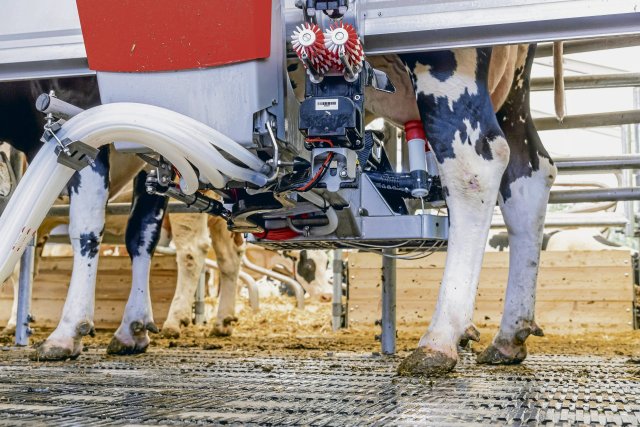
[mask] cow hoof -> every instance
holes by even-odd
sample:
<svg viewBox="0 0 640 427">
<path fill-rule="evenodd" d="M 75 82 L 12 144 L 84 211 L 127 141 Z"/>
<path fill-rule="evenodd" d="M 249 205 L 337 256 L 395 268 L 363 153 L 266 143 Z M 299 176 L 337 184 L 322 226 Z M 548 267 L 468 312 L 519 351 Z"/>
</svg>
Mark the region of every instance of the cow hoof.
<svg viewBox="0 0 640 427">
<path fill-rule="evenodd" d="M 35 347 L 35 351 L 30 354 L 29 358 L 34 361 L 63 361 L 69 359 L 75 359 L 80 355 L 82 347 L 81 345 L 81 341 L 75 342 L 72 338 L 68 342 L 48 339 Z"/>
<path fill-rule="evenodd" d="M 518 344 L 498 343 L 492 343 L 483 351 L 477 356 L 477 362 L 481 364 L 506 365 L 518 364 L 525 360 L 527 353 L 526 343 Z"/>
<path fill-rule="evenodd" d="M 148 337 L 146 343 L 144 341 L 138 342 L 134 341 L 130 342 L 125 342 L 116 336 L 114 336 L 109 344 L 107 348 L 107 354 L 114 355 L 129 355 L 140 354 L 146 352 L 149 342 Z"/>
<path fill-rule="evenodd" d="M 30 355 L 30 359 L 36 361 L 58 361 L 70 359 L 76 359 L 80 354 L 82 350 L 82 337 L 88 335 L 95 336 L 95 329 L 92 322 L 85 320 L 77 324 L 74 335 L 69 337 L 63 332 L 59 332 L 61 329 L 56 329 L 46 340 L 35 347 L 35 351 Z"/>
<path fill-rule="evenodd" d="M 158 329 L 153 321 L 132 321 L 127 329 L 123 324 L 119 327 L 107 348 L 107 354 L 116 355 L 127 355 L 138 354 L 146 352 L 148 346 L 150 341 L 147 331 L 154 333 L 158 333 Z"/>
<path fill-rule="evenodd" d="M 8 325 L 0 331 L 0 337 L 10 337 L 15 335 L 15 331 L 16 329 L 15 325 Z"/>
<path fill-rule="evenodd" d="M 171 325 L 167 325 L 165 324 L 162 329 L 161 334 L 163 338 L 171 339 L 175 339 L 179 338 L 181 334 L 181 329 L 177 326 Z"/>
<path fill-rule="evenodd" d="M 401 362 L 397 370 L 399 375 L 406 376 L 441 376 L 451 372 L 457 363 L 457 359 L 445 353 L 424 347 L 419 347 Z"/>
<path fill-rule="evenodd" d="M 228 337 L 232 335 L 233 331 L 233 326 L 229 325 L 226 326 L 222 325 L 216 325 L 209 331 L 208 336 L 213 337 Z"/>
<path fill-rule="evenodd" d="M 233 332 L 233 325 L 238 322 L 238 318 L 234 316 L 228 316 L 223 319 L 221 323 L 219 322 L 211 329 L 208 335 L 210 336 L 225 337 L 231 336 Z"/>
</svg>

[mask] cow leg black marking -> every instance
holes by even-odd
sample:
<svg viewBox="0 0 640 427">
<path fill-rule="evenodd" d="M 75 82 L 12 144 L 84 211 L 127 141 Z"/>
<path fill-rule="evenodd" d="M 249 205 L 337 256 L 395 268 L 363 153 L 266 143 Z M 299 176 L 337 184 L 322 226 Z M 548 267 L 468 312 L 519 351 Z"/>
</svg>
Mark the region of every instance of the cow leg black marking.
<svg viewBox="0 0 640 427">
<path fill-rule="evenodd" d="M 60 322 L 52 334 L 38 347 L 32 357 L 39 360 L 58 360 L 77 357 L 82 349 L 82 336 L 93 333 L 93 323 L 95 299 L 95 287 L 100 245 L 105 223 L 105 209 L 109 192 L 109 147 L 103 147 L 95 161 L 94 165 L 74 174 L 69 184 L 70 210 L 69 234 L 74 254 L 73 269 L 70 284 Z"/>
<path fill-rule="evenodd" d="M 529 78 L 535 50 L 535 45 L 527 46 L 519 46 L 515 77 L 508 98 L 497 115 L 510 147 L 510 160 L 501 182 L 499 202 L 508 231 L 510 254 L 508 282 L 503 315 L 499 331 L 490 346 L 477 357 L 480 363 L 502 364 L 519 363 L 527 356 L 525 341 L 529 335 L 541 335 L 542 331 L 536 324 L 534 319 L 536 286 L 546 209 L 550 190 L 556 175 L 556 168 L 542 145 L 534 125 L 529 106 Z"/>
<path fill-rule="evenodd" d="M 168 201 L 165 197 L 147 194 L 145 184 L 147 173 L 143 169 L 134 180 L 134 189 L 132 206 L 125 237 L 127 249 L 132 262 L 132 283 L 130 295 L 126 305 L 121 324 L 114 335 L 107 349 L 107 353 L 120 355 L 140 353 L 145 352 L 150 342 L 147 331 L 158 332 L 158 327 L 154 324 L 149 287 L 149 280 L 151 261 L 160 236 L 161 228 Z"/>
<path fill-rule="evenodd" d="M 411 375 L 436 375 L 451 370 L 458 361 L 457 345 L 470 329 L 479 275 L 493 210 L 496 203 L 500 181 L 509 158 L 509 148 L 495 116 L 487 87 L 487 80 L 491 49 L 465 49 L 461 50 L 405 55 L 401 55 L 409 70 L 416 90 L 418 106 L 428 139 L 439 163 L 442 181 L 446 189 L 450 220 L 449 247 L 443 279 L 435 312 L 428 330 L 420 340 L 418 349 L 400 364 L 399 373 Z"/>
</svg>

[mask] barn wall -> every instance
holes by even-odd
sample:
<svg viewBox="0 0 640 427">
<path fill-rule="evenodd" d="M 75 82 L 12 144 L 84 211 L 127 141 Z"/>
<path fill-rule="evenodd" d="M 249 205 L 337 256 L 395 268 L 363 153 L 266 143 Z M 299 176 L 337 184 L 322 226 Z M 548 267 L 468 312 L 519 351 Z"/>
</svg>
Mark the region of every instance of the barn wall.
<svg viewBox="0 0 640 427">
<path fill-rule="evenodd" d="M 96 293 L 95 324 L 98 328 L 116 328 L 120 323 L 131 285 L 130 261 L 128 257 L 116 256 L 101 256 L 99 264 Z M 40 271 L 33 284 L 32 312 L 36 320 L 35 326 L 44 327 L 53 327 L 57 325 L 67 292 L 72 266 L 72 257 L 44 257 L 40 264 Z M 152 262 L 151 293 L 155 321 L 160 324 L 165 320 L 175 287 L 176 279 L 176 265 L 174 256 L 155 256 Z M 10 313 L 12 289 L 5 287 L 0 292 L 0 325 L 4 325 Z"/>
<path fill-rule="evenodd" d="M 101 256 L 97 278 L 95 324 L 99 328 L 114 328 L 119 326 L 131 286 L 130 260 L 128 256 Z M 72 266 L 72 257 L 65 256 L 43 257 L 40 264 L 39 273 L 35 279 L 33 288 L 32 313 L 36 317 L 35 327 L 56 327 L 61 313 L 68 288 Z M 154 320 L 160 325 L 165 321 L 174 293 L 177 278 L 175 257 L 156 255 L 153 260 L 151 268 L 151 296 L 153 303 Z M 289 267 L 290 261 L 281 257 L 276 253 L 258 248 L 250 247 L 247 254 L 254 263 L 271 268 L 278 263 L 282 263 Z M 5 325 L 10 313 L 13 292 L 12 288 L 6 286 L 0 289 L 0 328 Z M 249 272 L 257 279 L 262 276 L 257 273 Z M 210 257 L 215 260 L 215 253 L 211 250 Z"/>
<path fill-rule="evenodd" d="M 629 251 L 614 250 L 610 251 L 560 252 L 543 252 L 538 283 L 538 300 L 536 306 L 536 319 L 545 330 L 630 330 L 632 318 L 631 309 L 633 295 L 631 257 Z M 434 310 L 446 254 L 437 253 L 425 259 L 412 261 L 397 260 L 397 312 L 399 334 L 406 327 L 420 323 L 427 324 Z M 350 322 L 354 325 L 373 325 L 374 321 L 380 318 L 381 290 L 381 256 L 369 253 L 349 253 L 350 293 Z M 485 254 L 473 322 L 479 325 L 499 326 L 508 272 L 508 252 L 490 252 Z"/>
</svg>

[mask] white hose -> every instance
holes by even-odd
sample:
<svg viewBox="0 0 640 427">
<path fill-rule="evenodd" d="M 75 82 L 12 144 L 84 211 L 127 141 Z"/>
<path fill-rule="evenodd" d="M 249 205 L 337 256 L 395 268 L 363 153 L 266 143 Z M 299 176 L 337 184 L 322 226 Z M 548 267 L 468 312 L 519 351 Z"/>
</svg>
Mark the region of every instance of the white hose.
<svg viewBox="0 0 640 427">
<path fill-rule="evenodd" d="M 47 143 L 42 148 L 18 184 L 14 193 L 0 218 L 0 283 L 2 283 L 12 274 L 14 267 L 19 260 L 27 245 L 37 230 L 52 205 L 75 171 L 57 163 L 57 157 L 54 152 L 55 143 Z"/>
<path fill-rule="evenodd" d="M 180 143 L 180 154 L 197 166 L 204 176 L 217 188 L 223 187 L 225 182 L 219 172 L 236 180 L 250 182 L 259 186 L 266 185 L 267 176 L 257 171 L 269 168 L 265 163 L 245 148 L 216 131 L 189 117 L 158 107 L 144 104 L 128 103 L 115 103 L 103 105 L 84 111 L 67 122 L 58 134 L 61 139 L 81 140 L 86 143 L 93 133 L 103 129 L 112 130 L 115 124 L 148 133 L 157 133 Z M 223 157 L 215 147 L 220 148 L 246 164 L 250 169 L 240 167 Z M 128 137 L 119 139 L 134 142 L 140 142 Z"/>
<path fill-rule="evenodd" d="M 326 209 L 326 215 L 329 222 L 327 225 L 309 228 L 309 235 L 318 237 L 320 236 L 324 236 L 334 233 L 338 226 L 338 217 L 335 209 L 328 204 L 324 199 L 324 198 L 317 194 L 312 192 L 300 192 L 299 195 L 322 209 Z"/>
<path fill-rule="evenodd" d="M 92 108 L 75 116 L 65 123 L 56 135 L 62 140 L 79 141 L 96 148 L 117 140 L 135 142 L 150 148 L 169 160 L 182 175 L 181 190 L 192 195 L 198 188 L 198 179 L 189 161 L 215 186 L 223 186 L 226 182 L 223 174 L 232 178 L 253 183 L 260 186 L 267 182 L 267 176 L 257 171 L 269 168 L 264 162 L 243 147 L 216 131 L 186 116 L 158 107 L 143 104 L 125 103 L 113 103 Z M 0 220 L 0 283 L 4 282 L 13 272 L 13 268 L 50 208 L 75 171 L 58 163 L 54 150 L 56 146 L 55 142 L 48 142 L 43 146 L 19 183 Z M 214 145 L 247 165 L 249 169 L 243 168 L 227 160 L 215 149 Z"/>
</svg>

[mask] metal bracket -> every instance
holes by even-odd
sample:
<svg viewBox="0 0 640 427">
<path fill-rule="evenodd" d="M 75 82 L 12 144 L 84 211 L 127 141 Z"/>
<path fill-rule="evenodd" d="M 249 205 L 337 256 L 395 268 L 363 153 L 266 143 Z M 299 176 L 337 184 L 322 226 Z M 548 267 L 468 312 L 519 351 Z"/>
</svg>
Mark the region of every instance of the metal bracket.
<svg viewBox="0 0 640 427">
<path fill-rule="evenodd" d="M 312 162 L 313 174 L 317 173 L 321 165 L 325 158 L 324 154 L 330 152 L 334 152 L 334 158 L 329 166 L 329 172 L 322 178 L 321 182 L 325 183 L 328 190 L 334 192 L 339 191 L 341 182 L 353 182 L 357 177 L 357 173 L 356 164 L 358 160 L 357 153 L 353 150 L 345 148 L 339 148 L 315 148 L 312 152 Z"/>
<path fill-rule="evenodd" d="M 386 73 L 373 67 L 366 61 L 364 67 L 365 73 L 365 85 L 372 87 L 376 90 L 388 93 L 395 93 L 396 89 L 393 83 Z"/>
<path fill-rule="evenodd" d="M 55 148 L 55 152 L 58 157 L 57 162 L 77 171 L 83 170 L 86 166 L 92 165 L 99 152 L 99 150 L 86 144 L 81 141 L 70 141 L 68 138 L 62 141 L 59 141 L 59 145 Z"/>
</svg>

